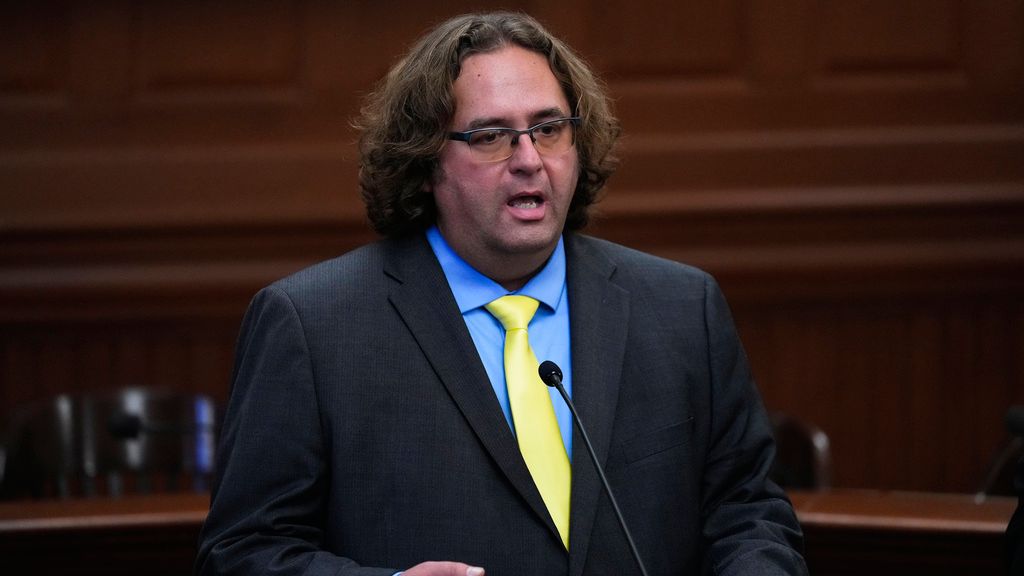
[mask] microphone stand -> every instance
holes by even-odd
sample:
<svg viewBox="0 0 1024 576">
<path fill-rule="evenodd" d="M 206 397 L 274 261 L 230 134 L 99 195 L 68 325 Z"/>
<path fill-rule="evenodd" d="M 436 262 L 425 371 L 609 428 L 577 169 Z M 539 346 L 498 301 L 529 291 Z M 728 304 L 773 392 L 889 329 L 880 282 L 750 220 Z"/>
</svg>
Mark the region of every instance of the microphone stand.
<svg viewBox="0 0 1024 576">
<path fill-rule="evenodd" d="M 539 373 L 542 380 L 546 385 L 557 389 L 570 411 L 601 481 L 638 567 L 642 576 L 648 576 L 647 572 L 608 481 L 587 433 L 582 424 L 577 412 L 562 383 L 562 374 L 560 369 L 554 362 L 544 361 L 539 368 Z"/>
</svg>

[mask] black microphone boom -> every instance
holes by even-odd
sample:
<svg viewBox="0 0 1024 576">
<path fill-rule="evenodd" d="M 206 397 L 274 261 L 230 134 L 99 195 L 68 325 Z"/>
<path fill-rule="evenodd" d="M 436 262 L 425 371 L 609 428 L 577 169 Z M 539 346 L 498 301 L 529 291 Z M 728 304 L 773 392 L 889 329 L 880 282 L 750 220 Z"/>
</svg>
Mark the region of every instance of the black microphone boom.
<svg viewBox="0 0 1024 576">
<path fill-rule="evenodd" d="M 574 405 L 566 392 L 562 383 L 562 373 L 559 367 L 553 362 L 548 360 L 541 363 L 539 367 L 539 375 L 543 382 L 550 387 L 557 389 L 570 411 L 601 481 L 640 572 L 643 576 L 647 576 L 647 572 L 607 479 L 603 469 L 598 460 L 588 435 L 579 417 Z"/>
</svg>

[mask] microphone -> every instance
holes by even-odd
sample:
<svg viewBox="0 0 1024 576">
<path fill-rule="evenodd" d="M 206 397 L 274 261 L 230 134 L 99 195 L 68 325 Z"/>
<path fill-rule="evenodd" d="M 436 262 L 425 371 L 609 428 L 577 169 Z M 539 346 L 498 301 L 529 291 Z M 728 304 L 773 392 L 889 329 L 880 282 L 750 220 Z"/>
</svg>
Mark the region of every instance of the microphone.
<svg viewBox="0 0 1024 576">
<path fill-rule="evenodd" d="M 540 364 L 538 372 L 541 379 L 548 386 L 557 389 L 570 411 L 605 490 L 638 568 L 643 576 L 648 575 L 627 525 L 612 491 L 603 469 L 599 462 L 588 435 L 579 417 L 577 412 L 562 383 L 562 373 L 559 367 L 554 362 L 547 360 Z"/>
<path fill-rule="evenodd" d="M 139 437 L 143 430 L 143 425 L 142 420 L 138 415 L 119 412 L 110 415 L 108 422 L 108 430 L 113 437 L 119 439 L 135 439 Z"/>
<path fill-rule="evenodd" d="M 205 434 L 213 431 L 213 426 L 211 422 L 204 422 L 198 421 L 192 424 L 173 424 L 161 422 L 146 422 L 137 414 L 122 411 L 113 413 L 109 417 L 107 421 L 108 432 L 115 438 L 119 440 L 134 440 L 143 435 L 175 435 L 182 436 L 190 434 Z"/>
</svg>

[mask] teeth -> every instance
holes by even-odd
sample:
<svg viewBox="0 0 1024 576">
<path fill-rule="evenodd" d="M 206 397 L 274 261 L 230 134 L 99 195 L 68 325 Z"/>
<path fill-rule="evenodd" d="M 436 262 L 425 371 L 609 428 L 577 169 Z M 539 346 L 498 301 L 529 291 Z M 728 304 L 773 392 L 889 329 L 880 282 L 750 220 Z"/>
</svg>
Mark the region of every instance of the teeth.
<svg viewBox="0 0 1024 576">
<path fill-rule="evenodd" d="M 522 197 L 514 199 L 510 202 L 510 206 L 518 208 L 529 209 L 535 208 L 540 205 L 536 198 L 530 197 Z"/>
</svg>

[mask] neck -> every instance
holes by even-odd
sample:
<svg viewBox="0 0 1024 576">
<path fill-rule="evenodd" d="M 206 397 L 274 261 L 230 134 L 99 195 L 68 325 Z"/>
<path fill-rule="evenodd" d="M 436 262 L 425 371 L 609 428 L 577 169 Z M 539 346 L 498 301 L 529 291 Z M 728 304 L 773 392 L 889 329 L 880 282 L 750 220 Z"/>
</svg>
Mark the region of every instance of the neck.
<svg viewBox="0 0 1024 576">
<path fill-rule="evenodd" d="M 510 292 L 520 289 L 542 269 L 551 254 L 547 254 L 543 259 L 532 258 L 528 259 L 513 258 L 505 259 L 490 266 L 482 266 L 469 260 L 466 260 L 483 274 L 497 283 Z M 524 260 L 519 263 L 515 260 Z"/>
<path fill-rule="evenodd" d="M 535 276 L 546 264 L 552 253 L 553 249 L 539 253 L 511 253 L 500 255 L 489 254 L 484 257 L 479 257 L 475 254 L 459 254 L 467 263 L 479 272 L 497 283 L 509 291 L 515 291 L 521 288 Z"/>
<path fill-rule="evenodd" d="M 439 231 L 450 249 L 475 270 L 510 291 L 515 291 L 520 289 L 544 268 L 556 248 L 557 244 L 524 250 L 498 249 L 471 243 L 463 243 L 445 236 L 439 225 Z"/>
<path fill-rule="evenodd" d="M 510 292 L 516 291 L 523 287 L 533 276 L 533 273 L 524 277 L 514 279 L 504 280 L 492 278 L 505 289 Z"/>
</svg>

